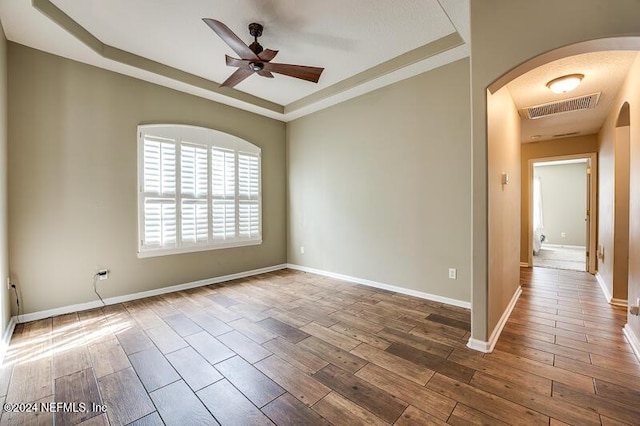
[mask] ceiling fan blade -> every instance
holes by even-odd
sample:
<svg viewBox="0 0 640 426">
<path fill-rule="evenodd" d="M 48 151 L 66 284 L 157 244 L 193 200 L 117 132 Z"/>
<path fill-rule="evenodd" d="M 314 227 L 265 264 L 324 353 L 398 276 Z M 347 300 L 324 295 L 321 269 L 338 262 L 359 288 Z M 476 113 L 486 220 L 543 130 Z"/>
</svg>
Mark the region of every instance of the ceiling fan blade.
<svg viewBox="0 0 640 426">
<path fill-rule="evenodd" d="M 203 18 L 203 20 L 221 39 L 227 43 L 232 50 L 238 54 L 241 58 L 249 60 L 259 60 L 258 56 L 234 33 L 223 23 L 213 19 L 207 18 Z"/>
<path fill-rule="evenodd" d="M 231 57 L 227 55 L 225 55 L 225 59 L 226 63 L 227 66 L 240 67 L 248 66 L 248 64 L 252 61 L 248 60 L 243 60 Z"/>
<path fill-rule="evenodd" d="M 264 70 L 289 76 L 317 83 L 324 68 L 306 66 L 274 63 L 264 62 Z"/>
<path fill-rule="evenodd" d="M 237 69 L 234 73 L 221 84 L 221 87 L 233 87 L 244 80 L 248 77 L 254 73 L 250 69 L 241 67 Z"/>
<path fill-rule="evenodd" d="M 263 51 L 258 55 L 260 59 L 266 62 L 268 62 L 275 58 L 278 52 L 277 50 L 266 49 Z"/>
<path fill-rule="evenodd" d="M 274 78 L 274 75 L 270 72 L 263 69 L 263 70 L 256 72 L 258 74 L 263 77 L 272 78 Z"/>
</svg>

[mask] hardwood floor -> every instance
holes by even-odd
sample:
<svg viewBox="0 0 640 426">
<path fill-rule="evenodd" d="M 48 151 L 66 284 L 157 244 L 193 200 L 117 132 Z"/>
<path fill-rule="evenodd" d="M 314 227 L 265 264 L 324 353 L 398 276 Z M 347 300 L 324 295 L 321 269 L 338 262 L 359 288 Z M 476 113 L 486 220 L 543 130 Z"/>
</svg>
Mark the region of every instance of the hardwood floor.
<svg viewBox="0 0 640 426">
<path fill-rule="evenodd" d="M 50 411 L 33 413 L 3 412 L 0 424 L 167 425 L 370 424 L 418 425 L 423 424 L 542 424 L 547 425 L 640 424 L 640 365 L 622 334 L 626 310 L 607 305 L 594 278 L 586 273 L 544 269 L 521 270 L 523 292 L 493 354 L 482 354 L 466 348 L 470 326 L 468 310 L 292 270 L 280 271 L 218 285 L 194 289 L 18 325 L 0 373 L 0 401 L 19 410 L 34 406 L 15 404 L 39 402 Z"/>
</svg>

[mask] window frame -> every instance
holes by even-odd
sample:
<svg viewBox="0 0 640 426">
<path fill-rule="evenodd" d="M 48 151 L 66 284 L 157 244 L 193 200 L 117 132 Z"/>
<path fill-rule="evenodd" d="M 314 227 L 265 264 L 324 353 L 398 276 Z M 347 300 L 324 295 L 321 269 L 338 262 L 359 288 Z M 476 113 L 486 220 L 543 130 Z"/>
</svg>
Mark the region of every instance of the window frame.
<svg viewBox="0 0 640 426">
<path fill-rule="evenodd" d="M 262 244 L 262 163 L 261 148 L 239 137 L 216 130 L 202 127 L 177 124 L 153 124 L 137 126 L 137 190 L 138 194 L 137 207 L 138 222 L 137 245 L 137 257 L 143 258 L 258 245 Z M 145 236 L 145 201 L 150 198 L 161 198 L 162 194 L 145 193 L 145 161 L 144 157 L 146 136 L 173 140 L 175 147 L 175 229 L 176 239 L 175 246 L 149 246 L 144 244 Z M 182 241 L 182 200 L 191 200 L 199 197 L 182 192 L 182 150 L 183 144 L 190 146 L 198 145 L 207 147 L 207 189 L 206 193 L 207 217 L 207 242 L 198 242 L 196 233 L 196 241 Z M 233 151 L 235 184 L 233 200 L 234 204 L 235 238 L 225 239 L 214 238 L 213 217 L 213 201 L 217 199 L 213 192 L 213 149 L 228 151 Z M 253 199 L 258 205 L 258 232 L 256 237 L 240 237 L 240 228 L 239 207 L 242 201 L 247 201 L 240 195 L 239 178 L 239 159 L 241 153 L 257 157 L 258 181 L 258 194 Z"/>
</svg>

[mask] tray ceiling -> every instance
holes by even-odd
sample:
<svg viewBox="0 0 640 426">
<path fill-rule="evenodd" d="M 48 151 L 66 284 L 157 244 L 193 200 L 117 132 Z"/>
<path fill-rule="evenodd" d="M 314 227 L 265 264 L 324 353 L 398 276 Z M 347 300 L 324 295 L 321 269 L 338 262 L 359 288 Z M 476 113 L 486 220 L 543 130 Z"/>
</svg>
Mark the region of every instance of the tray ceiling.
<svg viewBox="0 0 640 426">
<path fill-rule="evenodd" d="M 224 0 L 184 0 L 178 1 L 130 0 L 38 0 L 28 1 L 0 0 L 0 16 L 7 38 L 11 41 L 64 57 L 132 76 L 286 121 L 370 90 L 468 56 L 468 0 L 405 0 L 401 2 L 382 0 L 323 1 L 277 0 L 236 0 L 231 4 Z M 237 56 L 201 20 L 206 17 L 223 21 L 248 44 L 251 40 L 247 27 L 252 22 L 262 23 L 265 29 L 260 41 L 263 47 L 280 50 L 275 62 L 320 66 L 326 68 L 319 83 L 315 84 L 279 75 L 273 81 L 252 76 L 231 90 L 217 87 L 235 70 L 225 65 L 224 55 Z"/>
</svg>

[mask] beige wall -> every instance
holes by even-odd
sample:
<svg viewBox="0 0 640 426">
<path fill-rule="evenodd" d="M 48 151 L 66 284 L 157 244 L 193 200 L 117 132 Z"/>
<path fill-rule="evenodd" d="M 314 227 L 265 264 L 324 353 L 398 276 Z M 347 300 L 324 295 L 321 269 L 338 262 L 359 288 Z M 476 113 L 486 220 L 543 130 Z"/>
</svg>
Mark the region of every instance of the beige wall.
<svg viewBox="0 0 640 426">
<path fill-rule="evenodd" d="M 530 202 L 529 183 L 527 178 L 529 171 L 529 160 L 593 153 L 598 151 L 597 135 L 594 134 L 553 140 L 547 140 L 538 142 L 522 144 L 521 153 L 521 168 L 522 172 L 521 193 L 521 235 L 520 258 L 520 263 L 528 263 L 528 251 L 532 247 L 529 232 L 529 220 Z"/>
<path fill-rule="evenodd" d="M 470 301 L 470 239 L 469 62 L 465 59 L 370 93 L 289 123 L 288 128 L 288 258 L 291 263 L 379 282 L 464 301 Z M 447 279 L 449 267 L 458 268 L 458 280 Z M 302 245 L 306 253 L 299 253 Z"/>
<path fill-rule="evenodd" d="M 521 149 L 520 136 L 521 132 L 519 115 L 507 88 L 503 88 L 487 98 L 489 156 L 488 160 L 489 234 L 489 263 L 488 268 L 490 285 L 488 290 L 489 306 L 488 330 L 493 331 L 519 286 L 520 188 L 521 177 L 520 164 Z M 505 186 L 502 179 L 503 172 L 508 175 L 509 181 Z"/>
<path fill-rule="evenodd" d="M 5 281 L 9 274 L 8 226 L 8 190 L 7 186 L 8 172 L 7 123 L 8 108 L 7 107 L 7 92 L 8 88 L 7 81 L 7 43 L 1 23 L 0 26 L 0 284 L 0 332 L 4 332 L 10 320 L 11 314 L 11 306 L 12 294 L 6 290 Z"/>
<path fill-rule="evenodd" d="M 613 290 L 612 295 L 614 299 L 627 300 L 629 259 L 629 217 L 630 157 L 630 126 L 624 126 L 615 128 L 614 183 L 614 226 L 613 251 L 614 255 L 613 262 Z"/>
<path fill-rule="evenodd" d="M 629 221 L 630 217 L 629 202 L 630 194 L 629 190 L 630 186 L 630 126 L 624 126 L 615 128 L 615 168 L 614 172 L 615 176 L 614 181 L 614 259 L 613 298 L 621 300 L 627 300 L 629 260 Z"/>
<path fill-rule="evenodd" d="M 640 114 L 638 108 L 640 102 L 640 55 L 634 63 L 607 119 L 598 134 L 600 170 L 599 177 L 599 222 L 598 243 L 604 247 L 604 259 L 598 259 L 598 271 L 613 298 L 620 300 L 628 300 L 633 304 L 640 295 L 640 226 L 637 218 L 640 205 L 640 185 L 638 184 L 640 164 L 640 128 Z M 630 127 L 616 127 L 620 111 L 626 101 L 630 106 Z M 640 338 L 640 322 L 637 317 L 629 316 L 629 324 Z M 628 234 L 624 236 L 626 221 L 625 212 L 629 208 Z M 624 177 L 626 173 L 630 173 L 630 186 L 628 187 Z M 626 158 L 628 148 L 630 152 L 629 164 Z M 613 227 L 618 219 L 619 226 Z M 628 201 L 625 194 L 630 194 Z"/>
<path fill-rule="evenodd" d="M 91 278 L 98 268 L 105 267 L 111 271 L 109 280 L 100 282 L 103 297 L 122 295 L 279 264 L 286 262 L 286 155 L 284 123 L 138 80 L 9 43 L 9 199 L 11 271 L 21 290 L 25 313 L 95 300 Z M 167 123 L 189 124 L 212 128 L 238 136 L 262 147 L 263 193 L 263 245 L 141 259 L 136 256 L 137 221 L 136 126 L 142 123 Z"/>
<path fill-rule="evenodd" d="M 472 336 L 476 339 L 486 341 L 491 331 L 487 319 L 491 317 L 501 316 L 502 312 L 489 312 L 489 303 L 486 297 L 494 283 L 489 281 L 487 267 L 489 263 L 488 242 L 488 192 L 487 179 L 488 173 L 486 89 L 494 80 L 520 64 L 545 52 L 574 43 L 599 38 L 626 35 L 640 35 L 640 3 L 636 0 L 620 0 L 613 2 L 598 0 L 565 0 L 561 2 L 553 0 L 484 0 L 470 2 L 471 36 L 471 66 L 473 197 L 473 267 L 472 271 L 473 291 Z M 494 308 L 502 309 L 498 303 Z M 544 31 L 540 30 L 544 22 Z"/>
<path fill-rule="evenodd" d="M 614 192 L 615 166 L 614 162 L 615 140 L 615 130 L 611 123 L 605 123 L 598 136 L 599 147 L 598 152 L 599 165 L 598 184 L 598 246 L 604 248 L 604 258 L 597 260 L 597 271 L 608 289 L 609 294 L 613 294 L 613 279 L 614 229 Z"/>
<path fill-rule="evenodd" d="M 640 213 L 640 166 L 640 56 L 635 62 L 630 72 L 626 83 L 622 90 L 622 96 L 616 105 L 621 106 L 624 100 L 628 101 L 630 105 L 630 195 L 630 210 L 629 233 L 629 273 L 628 301 L 635 306 L 640 295 Z M 636 339 L 640 340 L 640 317 L 628 314 L 628 324 Z"/>
<path fill-rule="evenodd" d="M 587 162 L 582 163 L 540 166 L 534 168 L 534 177 L 541 178 L 541 190 L 543 213 L 543 233 L 546 238 L 545 243 L 549 244 L 579 246 L 585 247 L 586 243 L 586 182 Z"/>
</svg>

